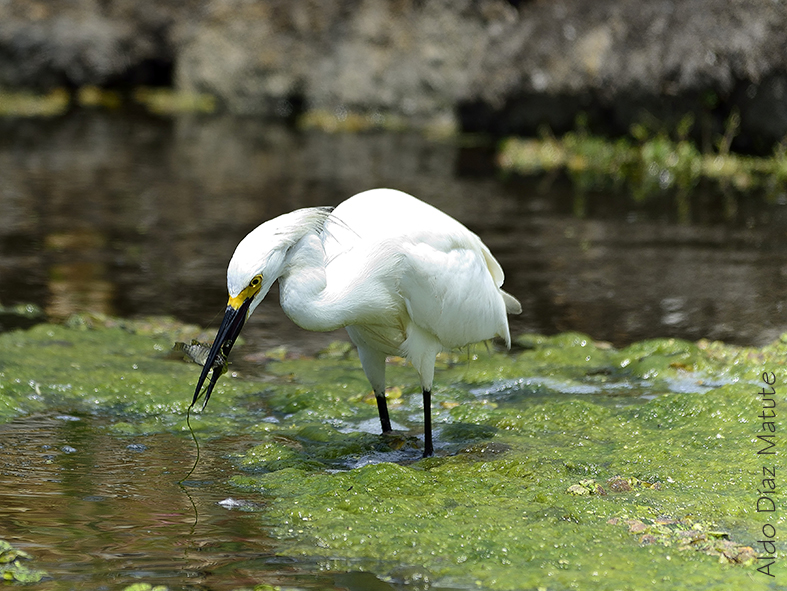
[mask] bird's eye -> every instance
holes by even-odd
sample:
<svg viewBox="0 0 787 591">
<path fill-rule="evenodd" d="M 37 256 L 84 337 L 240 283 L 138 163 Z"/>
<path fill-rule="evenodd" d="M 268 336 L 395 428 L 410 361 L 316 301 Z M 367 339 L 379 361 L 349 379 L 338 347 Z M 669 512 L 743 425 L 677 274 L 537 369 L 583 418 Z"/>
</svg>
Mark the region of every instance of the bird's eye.
<svg viewBox="0 0 787 591">
<path fill-rule="evenodd" d="M 258 287 L 261 283 L 262 279 L 261 275 L 258 275 L 254 277 L 250 283 L 251 288 L 252 287 Z"/>
</svg>

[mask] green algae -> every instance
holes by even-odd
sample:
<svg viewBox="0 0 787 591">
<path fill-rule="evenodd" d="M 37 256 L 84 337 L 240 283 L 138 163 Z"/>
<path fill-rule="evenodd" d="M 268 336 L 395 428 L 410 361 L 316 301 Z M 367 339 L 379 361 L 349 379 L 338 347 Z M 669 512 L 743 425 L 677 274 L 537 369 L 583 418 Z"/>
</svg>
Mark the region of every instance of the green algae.
<svg viewBox="0 0 787 591">
<path fill-rule="evenodd" d="M 70 318 L 64 325 L 40 324 L 28 330 L 0 334 L 0 421 L 7 421 L 19 416 L 66 408 L 73 412 L 94 413 L 113 416 L 120 432 L 138 434 L 172 429 L 182 425 L 190 401 L 189 388 L 195 381 L 195 366 L 173 361 L 168 356 L 174 340 L 200 332 L 194 327 L 185 327 L 169 320 L 152 319 L 132 322 L 86 316 Z M 239 396 L 257 391 L 257 385 L 226 377 L 219 385 L 220 399 L 214 417 L 200 416 L 194 421 L 198 428 L 206 422 L 226 428 L 239 420 L 231 405 Z"/>
<path fill-rule="evenodd" d="M 391 573 L 399 563 L 422 566 L 432 579 L 495 589 L 547 588 L 636 589 L 645 586 L 679 589 L 778 588 L 752 561 L 761 528 L 766 522 L 781 530 L 784 517 L 756 512 L 762 467 L 774 465 L 757 453 L 759 391 L 764 370 L 783 376 L 784 345 L 780 342 L 761 349 L 736 348 L 717 343 L 654 339 L 619 350 L 574 333 L 550 337 L 529 334 L 517 340 L 519 354 L 473 353 L 471 363 L 444 363 L 437 380 L 450 386 L 436 388 L 435 413 L 443 427 L 437 438 L 452 455 L 395 464 L 351 462 L 374 450 L 373 438 L 351 445 L 346 434 L 322 425 L 320 435 L 254 449 L 239 460 L 249 474 L 233 478 L 235 485 L 259 492 L 269 499 L 263 518 L 281 540 L 284 555 L 321 557 L 333 568 L 368 568 L 374 572 Z M 326 398 L 311 405 L 306 392 L 290 410 L 342 426 L 353 407 L 351 395 L 331 415 Z M 394 372 L 405 402 L 391 413 L 394 420 L 408 422 L 401 413 L 415 415 L 417 391 L 413 378 Z M 682 524 L 676 531 L 694 532 L 688 524 L 702 523 L 705 530 L 724 528 L 724 537 L 676 534 L 672 544 L 658 528 L 665 523 Z M 576 482 L 615 482 L 608 494 L 575 495 L 567 492 Z M 613 524 L 629 520 L 649 524 L 639 538 Z M 304 371 L 304 384 L 330 375 L 331 367 L 321 365 Z M 293 362 L 279 367 L 296 381 L 301 377 Z M 335 472 L 336 457 L 343 457 L 352 468 Z M 341 387 L 352 391 L 345 376 Z"/>
<path fill-rule="evenodd" d="M 774 382 L 776 411 L 782 409 L 787 338 L 761 348 L 741 348 L 713 342 L 655 338 L 619 350 L 574 332 L 555 336 L 522 335 L 510 353 L 479 347 L 440 356 L 433 403 L 438 456 L 420 459 L 421 397 L 416 373 L 396 358 L 387 366 L 391 419 L 409 431 L 381 438 L 375 404 L 355 353 L 344 345 L 332 347 L 318 358 L 268 360 L 266 382 L 241 379 L 231 371 L 220 380 L 211 407 L 191 419 L 200 439 L 243 431 L 255 444 L 232 460 L 239 471 L 230 481 L 263 501 L 255 506 L 261 522 L 279 540 L 279 554 L 316 559 L 327 569 L 368 570 L 394 582 L 404 580 L 402 573 L 417 567 L 420 578 L 444 585 L 493 589 L 730 589 L 777 589 L 787 575 L 782 565 L 785 554 L 783 511 L 757 512 L 757 499 L 768 488 L 763 469 L 777 470 L 777 456 L 757 454 L 765 448 L 762 413 L 763 376 Z M 121 435 L 181 430 L 199 367 L 169 358 L 173 342 L 207 338 L 194 328 L 154 319 L 132 322 L 79 316 L 64 325 L 41 324 L 30 329 L 0 335 L 0 420 L 56 409 L 112 416 L 114 433 Z M 775 579 L 756 570 L 767 563 L 752 560 L 752 551 L 761 554 L 764 525 L 773 526 L 777 561 L 769 568 Z"/>
<path fill-rule="evenodd" d="M 38 569 L 31 568 L 22 561 L 27 561 L 32 560 L 32 556 L 25 552 L 16 548 L 6 540 L 0 539 L 0 579 L 20 583 L 36 583 L 48 575 L 45 571 Z"/>
<path fill-rule="evenodd" d="M 155 586 L 149 583 L 136 583 L 123 588 L 123 591 L 168 591 L 168 588 L 166 586 L 160 585 Z"/>
<path fill-rule="evenodd" d="M 20 304 L 13 306 L 4 306 L 0 303 L 0 332 L 22 328 L 27 328 L 46 321 L 44 313 L 39 307 L 32 304 Z"/>
<path fill-rule="evenodd" d="M 569 477 L 573 469 L 556 460 L 534 460 L 519 454 L 493 462 L 469 462 L 461 458 L 442 459 L 420 469 L 392 464 L 371 465 L 338 474 L 313 473 L 305 476 L 300 470 L 284 469 L 262 477 L 236 479 L 239 486 L 258 487 L 273 500 L 264 518 L 283 542 L 283 552 L 292 555 L 323 556 L 335 565 L 337 556 L 346 558 L 346 567 L 358 563 L 374 571 L 388 571 L 397 563 L 420 565 L 436 578 L 476 583 L 485 588 L 515 589 L 543 587 L 562 588 L 634 589 L 673 581 L 676 589 L 737 588 L 736 584 L 755 584 L 755 588 L 768 588 L 767 584 L 757 585 L 749 570 L 721 568 L 713 560 L 690 553 L 643 546 L 606 522 L 617 515 L 644 514 L 656 520 L 658 512 L 652 508 L 658 494 L 621 494 L 615 499 L 575 499 L 556 490 L 554 484 Z M 682 579 L 686 570 L 695 575 L 693 584 Z"/>
</svg>

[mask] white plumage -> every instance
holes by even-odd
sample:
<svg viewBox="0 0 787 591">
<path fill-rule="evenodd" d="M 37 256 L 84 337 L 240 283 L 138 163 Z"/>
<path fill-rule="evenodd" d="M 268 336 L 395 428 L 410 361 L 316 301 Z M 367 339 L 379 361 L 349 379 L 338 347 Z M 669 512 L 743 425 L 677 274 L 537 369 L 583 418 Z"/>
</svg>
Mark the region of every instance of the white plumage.
<svg viewBox="0 0 787 591">
<path fill-rule="evenodd" d="M 227 313 L 212 350 L 226 356 L 242 326 L 276 280 L 280 282 L 280 303 L 286 315 L 305 330 L 326 331 L 345 327 L 358 349 L 363 369 L 374 390 L 384 433 L 391 430 L 385 399 L 385 356 L 398 355 L 408 358 L 419 374 L 424 394 L 425 428 L 425 455 L 432 454 L 430 400 L 436 355 L 441 351 L 500 336 L 510 346 L 507 313 L 521 313 L 519 301 L 501 289 L 505 277 L 500 266 L 478 236 L 445 213 L 405 193 L 389 189 L 375 189 L 355 195 L 334 208 L 308 208 L 290 212 L 260 225 L 240 242 L 229 264 L 227 282 L 230 298 Z M 196 400 L 210 364 L 206 364 L 195 394 Z M 218 378 L 214 373 L 209 390 Z"/>
</svg>

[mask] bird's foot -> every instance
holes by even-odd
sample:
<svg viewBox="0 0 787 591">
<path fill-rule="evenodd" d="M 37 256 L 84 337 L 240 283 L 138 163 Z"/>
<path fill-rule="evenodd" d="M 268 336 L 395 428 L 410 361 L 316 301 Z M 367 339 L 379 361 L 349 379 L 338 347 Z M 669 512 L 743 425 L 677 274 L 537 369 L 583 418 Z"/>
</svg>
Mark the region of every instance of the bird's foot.
<svg viewBox="0 0 787 591">
<path fill-rule="evenodd" d="M 409 436 L 402 432 L 388 431 L 381 434 L 381 439 L 384 445 L 393 451 L 397 451 L 405 449 L 417 449 L 419 446 L 419 441 L 417 437 Z"/>
</svg>

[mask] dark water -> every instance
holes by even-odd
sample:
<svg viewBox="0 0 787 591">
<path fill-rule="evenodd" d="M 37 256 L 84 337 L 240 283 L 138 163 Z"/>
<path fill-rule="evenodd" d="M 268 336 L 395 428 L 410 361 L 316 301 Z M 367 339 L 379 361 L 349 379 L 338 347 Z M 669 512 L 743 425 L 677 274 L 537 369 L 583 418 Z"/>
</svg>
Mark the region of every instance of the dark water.
<svg viewBox="0 0 787 591">
<path fill-rule="evenodd" d="M 504 177 L 494 169 L 490 150 L 474 140 L 432 140 L 410 133 L 327 134 L 295 131 L 258 120 L 189 117 L 166 119 L 87 111 L 48 121 L 22 120 L 0 122 L 0 303 L 34 302 L 56 317 L 87 310 L 127 316 L 170 314 L 201 325 L 215 323 L 226 302 L 224 270 L 238 240 L 262 221 L 295 208 L 336 203 L 357 192 L 380 185 L 403 189 L 443 209 L 481 235 L 505 268 L 507 289 L 521 299 L 525 313 L 511 321 L 513 333 L 578 330 L 619 345 L 654 336 L 721 339 L 741 344 L 762 344 L 787 330 L 784 302 L 787 295 L 787 201 L 784 195 L 770 199 L 707 186 L 684 198 L 668 194 L 638 204 L 625 194 L 579 193 L 562 178 L 527 180 Z M 250 348 L 285 344 L 311 352 L 340 335 L 312 335 L 294 327 L 279 309 L 275 292 L 254 316 L 245 332 Z"/>
</svg>

